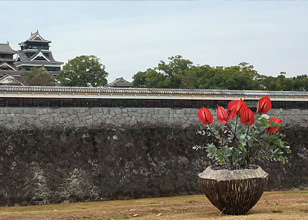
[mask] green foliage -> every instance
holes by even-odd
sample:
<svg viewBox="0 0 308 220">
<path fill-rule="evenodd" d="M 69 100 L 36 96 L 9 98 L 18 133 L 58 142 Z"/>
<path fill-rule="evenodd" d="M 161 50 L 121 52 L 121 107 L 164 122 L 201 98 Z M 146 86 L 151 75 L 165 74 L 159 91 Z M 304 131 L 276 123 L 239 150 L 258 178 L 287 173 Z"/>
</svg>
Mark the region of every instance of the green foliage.
<svg viewBox="0 0 308 220">
<path fill-rule="evenodd" d="M 55 84 L 55 78 L 44 68 L 32 67 L 29 71 L 23 70 L 25 73 L 24 80 L 24 84 L 30 86 L 54 86 Z"/>
<path fill-rule="evenodd" d="M 167 64 L 161 60 L 158 66 L 153 69 L 148 69 L 144 72 L 139 72 L 133 76 L 134 81 L 133 82 L 134 87 L 160 88 L 182 88 L 182 78 L 186 76 L 192 67 L 192 62 L 184 59 L 180 56 L 176 56 L 174 57 L 169 57 L 169 63 Z"/>
<path fill-rule="evenodd" d="M 157 66 L 158 67 L 150 68 L 143 72 L 141 71 L 133 76 L 134 81 L 133 82 L 134 87 L 161 88 L 172 88 L 195 89 L 219 89 L 242 90 L 269 90 L 308 91 L 308 79 L 307 75 L 303 75 L 286 79 L 286 73 L 284 72 L 280 73 L 280 75 L 276 77 L 261 75 L 255 70 L 253 66 L 247 63 L 243 62 L 235 66 L 225 67 L 220 66 L 214 67 L 207 65 L 193 65 L 192 61 L 183 58 L 179 55 L 168 58 L 168 63 L 161 60 Z"/>
<path fill-rule="evenodd" d="M 106 78 L 108 74 L 105 70 L 105 66 L 99 62 L 99 58 L 92 55 L 90 56 L 79 56 L 73 59 L 68 61 L 68 63 L 64 65 L 57 78 L 60 82 L 62 86 L 73 86 L 84 87 L 91 86 L 95 87 L 99 86 L 103 86 L 107 84 Z"/>
</svg>

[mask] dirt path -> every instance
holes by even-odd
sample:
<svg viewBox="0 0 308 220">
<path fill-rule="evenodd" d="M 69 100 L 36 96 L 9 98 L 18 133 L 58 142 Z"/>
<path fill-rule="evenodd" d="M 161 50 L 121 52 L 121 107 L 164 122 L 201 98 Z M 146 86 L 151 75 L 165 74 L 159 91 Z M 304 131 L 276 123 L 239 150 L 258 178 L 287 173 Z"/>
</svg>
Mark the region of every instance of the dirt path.
<svg viewBox="0 0 308 220">
<path fill-rule="evenodd" d="M 7 220 L 23 219 L 26 220 L 76 220 L 80 219 L 105 220 L 111 219 L 116 220 L 122 219 L 151 220 L 163 220 L 202 219 L 221 219 L 225 220 L 246 219 L 262 220 L 266 219 L 289 220 L 289 219 L 308 220 L 308 191 L 290 191 L 286 192 L 265 192 L 259 202 L 246 215 L 234 216 L 223 215 L 208 201 L 204 195 L 183 196 L 177 197 L 149 198 L 145 199 L 95 202 L 67 204 L 46 205 L 36 206 L 14 207 L 0 207 L 0 219 Z"/>
</svg>

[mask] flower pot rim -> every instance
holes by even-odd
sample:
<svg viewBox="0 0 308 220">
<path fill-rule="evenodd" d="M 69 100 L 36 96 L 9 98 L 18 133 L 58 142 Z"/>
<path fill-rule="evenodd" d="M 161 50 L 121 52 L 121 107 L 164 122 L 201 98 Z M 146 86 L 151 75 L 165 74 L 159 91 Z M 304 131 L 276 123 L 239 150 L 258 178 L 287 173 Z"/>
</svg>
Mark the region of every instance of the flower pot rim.
<svg viewBox="0 0 308 220">
<path fill-rule="evenodd" d="M 269 174 L 267 173 L 259 166 L 258 165 L 256 169 L 238 169 L 234 170 L 222 169 L 212 169 L 212 166 L 208 166 L 203 172 L 198 174 L 199 179 L 207 179 L 219 181 L 241 180 L 246 179 L 267 178 L 268 178 Z"/>
</svg>

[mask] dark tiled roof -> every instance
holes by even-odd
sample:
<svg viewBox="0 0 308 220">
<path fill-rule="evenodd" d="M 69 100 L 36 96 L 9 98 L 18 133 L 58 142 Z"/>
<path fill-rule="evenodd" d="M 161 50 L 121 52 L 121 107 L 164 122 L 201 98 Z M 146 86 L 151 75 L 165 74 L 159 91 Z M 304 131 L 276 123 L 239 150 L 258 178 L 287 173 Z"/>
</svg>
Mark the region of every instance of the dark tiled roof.
<svg viewBox="0 0 308 220">
<path fill-rule="evenodd" d="M 30 60 L 32 59 L 36 56 L 42 51 L 38 50 L 37 51 L 34 55 L 30 56 L 32 57 L 27 57 L 27 55 L 21 50 L 20 49 L 17 53 L 19 58 L 20 58 L 20 61 L 15 62 L 15 65 L 30 64 L 48 65 L 62 65 L 63 63 L 64 62 L 55 61 L 52 55 L 51 51 L 48 51 L 49 55 L 48 58 L 51 61 L 43 60 Z M 47 51 L 44 51 L 45 54 Z"/>
<path fill-rule="evenodd" d="M 14 87 L 1 87 L 0 91 L 29 92 L 61 92 L 61 94 L 68 93 L 86 93 L 89 95 L 93 94 L 95 95 L 99 93 L 114 94 L 112 95 L 121 94 L 119 95 L 126 94 L 153 95 L 155 94 L 163 96 L 170 97 L 167 95 L 186 95 L 195 96 L 199 95 L 200 97 L 204 96 L 213 95 L 218 95 L 224 99 L 230 95 L 233 97 L 238 97 L 238 99 L 242 97 L 248 96 L 256 99 L 265 95 L 270 96 L 280 96 L 286 98 L 296 96 L 301 96 L 308 97 L 308 91 L 273 91 L 251 90 L 230 90 L 208 89 L 172 89 L 150 88 L 118 88 L 96 87 L 71 87 L 37 86 L 29 86 L 24 88 Z"/>
<path fill-rule="evenodd" d="M 10 74 L 7 74 L 0 78 L 0 85 L 3 86 L 3 85 L 10 86 L 10 85 L 15 86 L 24 86 L 24 84 L 18 80 L 21 77 L 19 76 L 14 76 Z"/>
<path fill-rule="evenodd" d="M 34 33 L 31 33 L 31 35 L 27 41 L 34 42 L 46 42 L 51 43 L 51 41 L 46 40 L 43 38 L 41 36 L 38 31 Z"/>
<path fill-rule="evenodd" d="M 23 71 L 6 70 L 0 70 L 0 77 L 2 77 L 9 74 L 9 75 L 16 76 L 21 76 L 25 74 Z"/>
<path fill-rule="evenodd" d="M 119 78 L 118 78 L 114 81 L 107 85 L 109 87 L 132 87 L 133 84 L 132 83 L 127 81 L 123 79 L 123 77 Z"/>
<path fill-rule="evenodd" d="M 20 50 L 18 50 L 17 53 L 18 57 L 21 61 L 25 61 L 29 59 L 28 58 L 24 52 Z"/>
<path fill-rule="evenodd" d="M 2 70 L 4 66 L 5 67 L 6 65 L 6 67 L 11 69 L 12 70 L 16 71 L 16 67 L 13 65 L 9 63 L 5 62 L 1 63 L 0 62 L 0 67 Z"/>
<path fill-rule="evenodd" d="M 13 50 L 12 49 L 9 44 L 0 44 L 0 54 L 14 54 L 17 52 Z"/>
<path fill-rule="evenodd" d="M 33 65 L 31 64 L 40 65 L 46 65 L 44 66 L 53 65 L 61 65 L 64 63 L 56 61 L 52 62 L 51 62 L 44 60 L 34 60 L 32 61 L 20 61 L 13 63 L 17 66 L 24 64 L 26 64 Z"/>
<path fill-rule="evenodd" d="M 17 60 L 6 58 L 0 58 L 0 63 L 3 62 L 14 62 Z"/>
<path fill-rule="evenodd" d="M 37 56 L 38 55 L 40 54 L 38 53 L 42 53 L 44 57 L 45 56 L 49 61 L 50 59 L 50 62 L 56 62 L 53 57 L 51 51 L 46 51 L 42 52 L 41 50 L 37 50 L 35 54 L 33 54 L 30 58 L 29 56 L 29 60 L 31 60 Z M 47 56 L 43 54 L 46 53 L 44 54 L 48 53 L 48 56 L 46 57 Z"/>
</svg>

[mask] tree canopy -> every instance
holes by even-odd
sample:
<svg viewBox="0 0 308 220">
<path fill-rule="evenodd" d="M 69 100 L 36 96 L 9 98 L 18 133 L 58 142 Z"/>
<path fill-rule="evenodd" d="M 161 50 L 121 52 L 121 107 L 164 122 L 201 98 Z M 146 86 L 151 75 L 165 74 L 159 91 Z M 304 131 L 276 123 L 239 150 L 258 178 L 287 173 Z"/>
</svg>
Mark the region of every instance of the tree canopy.
<svg viewBox="0 0 308 220">
<path fill-rule="evenodd" d="M 44 68 L 33 67 L 28 71 L 24 70 L 25 74 L 24 78 L 23 83 L 28 86 L 54 86 L 55 84 L 55 79 L 52 74 L 51 74 Z"/>
<path fill-rule="evenodd" d="M 195 89 L 219 89 L 242 90 L 273 90 L 304 91 L 308 91 L 308 80 L 307 75 L 301 75 L 294 77 L 286 78 L 286 73 L 282 72 L 279 76 L 276 77 L 261 75 L 249 63 L 243 62 L 235 66 L 225 67 L 220 66 L 214 67 L 207 65 L 195 65 L 189 60 L 185 59 L 178 55 L 179 56 L 173 56 L 168 58 L 168 63 L 160 61 L 157 66 L 158 67 L 150 68 L 143 72 L 141 71 L 137 73 L 133 76 L 133 83 L 134 87 L 161 88 L 172 88 Z"/>
<path fill-rule="evenodd" d="M 105 65 L 101 64 L 98 58 L 92 55 L 90 56 L 86 56 L 78 56 L 73 59 L 68 61 L 68 63 L 64 65 L 57 78 L 60 82 L 60 85 L 65 86 L 92 87 L 103 86 L 107 84 L 107 78 L 108 74 L 105 70 Z"/>
</svg>

